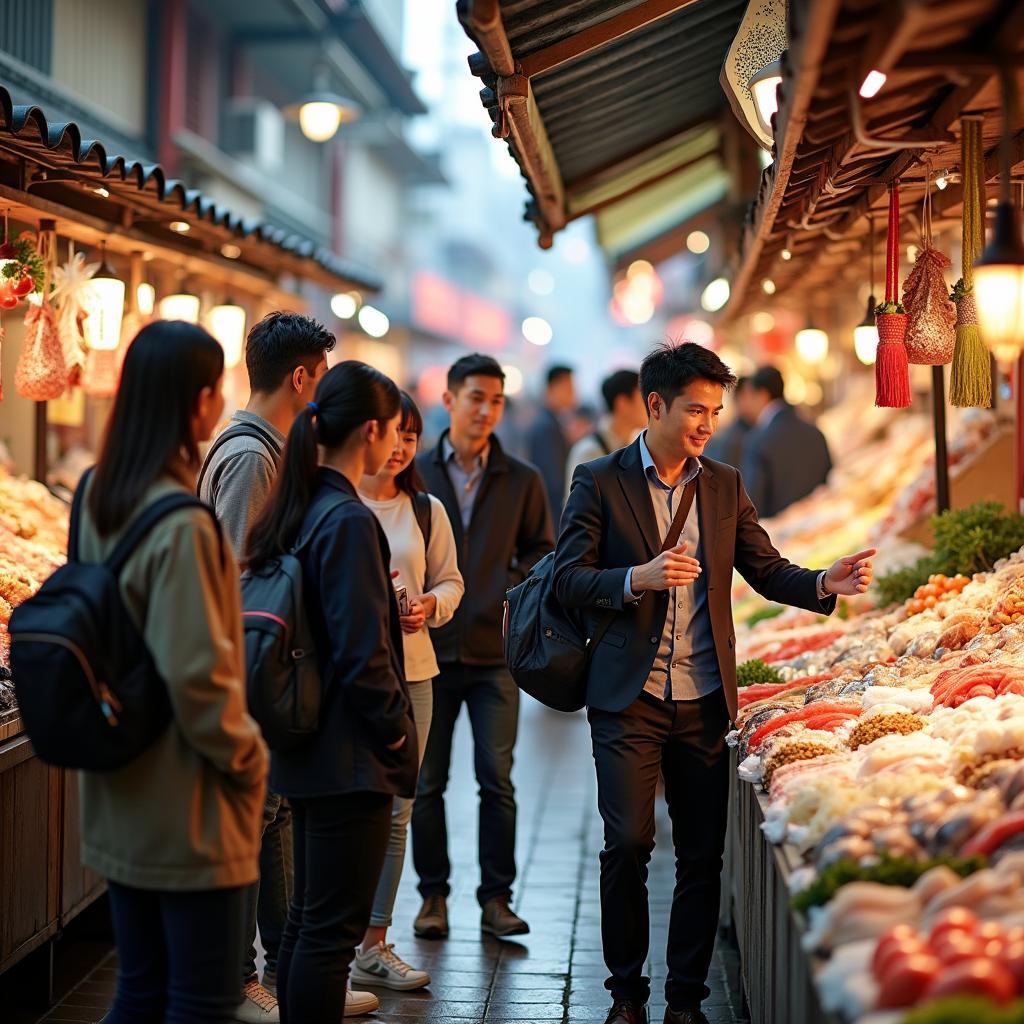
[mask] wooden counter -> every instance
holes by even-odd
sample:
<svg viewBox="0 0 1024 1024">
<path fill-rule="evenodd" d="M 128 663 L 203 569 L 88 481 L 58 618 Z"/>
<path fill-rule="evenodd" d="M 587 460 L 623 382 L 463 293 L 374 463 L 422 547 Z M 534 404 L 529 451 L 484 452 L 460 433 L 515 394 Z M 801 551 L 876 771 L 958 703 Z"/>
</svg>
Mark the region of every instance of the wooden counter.
<svg viewBox="0 0 1024 1024">
<path fill-rule="evenodd" d="M 0 717 L 0 973 L 58 934 L 62 927 L 104 892 L 104 880 L 80 864 L 78 787 L 75 773 L 45 765 L 35 754 L 15 712 Z"/>
</svg>

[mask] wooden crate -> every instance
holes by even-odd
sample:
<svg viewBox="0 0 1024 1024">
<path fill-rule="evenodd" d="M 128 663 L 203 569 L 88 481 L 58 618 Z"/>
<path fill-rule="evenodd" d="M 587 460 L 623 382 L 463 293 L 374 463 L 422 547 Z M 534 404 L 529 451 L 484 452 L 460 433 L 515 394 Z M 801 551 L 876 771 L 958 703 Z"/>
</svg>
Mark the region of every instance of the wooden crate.
<svg viewBox="0 0 1024 1024">
<path fill-rule="evenodd" d="M 106 886 L 104 878 L 92 870 L 82 865 L 80 857 L 80 803 L 77 773 L 65 770 L 62 774 L 63 790 L 62 813 L 63 824 L 61 845 L 62 878 L 60 912 L 60 924 L 62 928 L 103 893 Z"/>
<path fill-rule="evenodd" d="M 35 755 L 26 736 L 18 736 L 0 745 L 0 973 L 52 937 L 59 927 L 62 876 L 60 855 L 62 824 L 62 772 L 43 764 Z"/>
</svg>

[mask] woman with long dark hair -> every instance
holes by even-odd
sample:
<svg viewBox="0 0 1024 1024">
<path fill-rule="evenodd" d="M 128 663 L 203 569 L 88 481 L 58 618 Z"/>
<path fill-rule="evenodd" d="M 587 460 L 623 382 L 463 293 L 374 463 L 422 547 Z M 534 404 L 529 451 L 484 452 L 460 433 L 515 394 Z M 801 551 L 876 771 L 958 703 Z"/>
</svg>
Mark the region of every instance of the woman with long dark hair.
<svg viewBox="0 0 1024 1024">
<path fill-rule="evenodd" d="M 344 1009 L 347 977 L 354 950 L 365 932 L 388 841 L 393 797 L 412 798 L 416 782 L 418 745 L 403 668 L 401 624 L 389 571 L 390 549 L 378 521 L 357 495 L 356 486 L 365 474 L 375 474 L 394 451 L 400 416 L 398 389 L 389 378 L 363 363 L 348 360 L 327 371 L 317 387 L 313 403 L 295 420 L 284 450 L 281 469 L 268 504 L 248 535 L 247 565 L 256 572 L 283 553 L 296 549 L 302 565 L 305 607 L 310 620 L 323 687 L 319 732 L 295 749 L 272 754 L 270 787 L 290 800 L 294 814 L 295 878 L 293 899 L 279 954 L 277 990 L 283 1024 L 340 1024 Z"/>
<path fill-rule="evenodd" d="M 260 827 L 268 760 L 258 728 L 246 711 L 239 583 L 231 548 L 206 510 L 188 506 L 160 519 L 127 561 L 119 580 L 126 608 L 139 627 L 170 696 L 173 719 L 155 743 L 123 769 L 80 773 L 83 862 L 107 877 L 119 962 L 118 989 L 106 1024 L 226 1024 L 239 1001 L 246 889 L 257 878 Z M 158 321 L 143 328 L 128 349 L 98 464 L 87 481 L 79 532 L 79 556 L 84 563 L 105 561 L 130 525 L 154 503 L 175 492 L 194 493 L 200 443 L 208 440 L 223 411 L 221 347 L 205 330 L 187 323 Z"/>
<path fill-rule="evenodd" d="M 422 762 L 433 709 L 433 679 L 439 671 L 428 629 L 442 626 L 451 620 L 464 592 L 453 531 L 442 502 L 428 494 L 414 462 L 423 428 L 423 419 L 413 399 L 404 391 L 401 396 L 401 420 L 396 447 L 377 474 L 364 476 L 359 486 L 360 497 L 380 521 L 390 546 L 392 573 L 397 573 L 395 583 L 406 591 L 407 608 L 400 619 L 404 637 L 405 668 L 419 742 L 418 765 Z M 374 900 L 369 927 L 354 961 L 353 981 L 407 991 L 428 986 L 430 975 L 407 964 L 386 941 L 404 863 L 408 828 L 413 806 L 412 799 L 396 799 L 393 806 L 391 829 L 386 858 Z"/>
</svg>

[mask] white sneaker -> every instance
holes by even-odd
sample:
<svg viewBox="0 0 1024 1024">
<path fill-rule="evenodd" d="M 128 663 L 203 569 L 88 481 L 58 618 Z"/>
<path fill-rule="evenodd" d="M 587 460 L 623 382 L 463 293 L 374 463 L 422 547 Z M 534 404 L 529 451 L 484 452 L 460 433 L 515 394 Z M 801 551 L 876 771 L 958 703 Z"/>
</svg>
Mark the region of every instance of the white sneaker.
<svg viewBox="0 0 1024 1024">
<path fill-rule="evenodd" d="M 343 1017 L 358 1017 L 374 1012 L 379 1008 L 380 1003 L 378 997 L 372 993 L 353 990 L 350 986 L 347 991 Z"/>
<path fill-rule="evenodd" d="M 414 969 L 394 952 L 394 945 L 381 942 L 365 953 L 356 952 L 351 973 L 353 981 L 401 991 L 408 991 L 423 988 L 429 985 L 431 981 L 430 975 L 424 971 Z"/>
<path fill-rule="evenodd" d="M 242 1024 L 279 1024 L 280 1019 L 277 998 L 257 981 L 252 981 L 244 986 L 244 999 L 234 1012 L 233 1020 Z"/>
</svg>

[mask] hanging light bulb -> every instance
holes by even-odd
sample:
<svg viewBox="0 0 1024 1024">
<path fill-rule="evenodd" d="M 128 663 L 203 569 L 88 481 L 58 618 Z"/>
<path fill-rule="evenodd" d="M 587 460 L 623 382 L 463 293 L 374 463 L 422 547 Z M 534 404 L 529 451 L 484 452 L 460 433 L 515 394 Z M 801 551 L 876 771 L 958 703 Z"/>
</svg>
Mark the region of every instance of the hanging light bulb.
<svg viewBox="0 0 1024 1024">
<path fill-rule="evenodd" d="M 88 283 L 92 300 L 89 304 L 88 313 L 83 323 L 83 333 L 86 344 L 90 349 L 101 351 L 115 351 L 119 345 L 125 298 L 125 283 L 116 277 L 106 260 L 105 243 L 101 243 L 100 268 Z"/>
<path fill-rule="evenodd" d="M 284 109 L 285 116 L 298 121 L 303 135 L 311 141 L 322 143 L 332 139 L 343 123 L 349 123 L 358 119 L 362 109 L 353 101 L 334 92 L 330 88 L 327 70 L 319 66 L 314 72 L 313 90 L 294 104 Z"/>
<path fill-rule="evenodd" d="M 748 87 L 751 93 L 760 126 L 764 134 L 771 137 L 773 133 L 771 121 L 778 108 L 777 89 L 782 80 L 781 59 L 776 59 L 753 75 L 748 82 Z"/>
<path fill-rule="evenodd" d="M 136 305 L 139 313 L 145 316 L 152 316 L 155 306 L 155 289 L 153 285 L 147 282 L 142 282 L 137 286 L 136 293 Z"/>
<path fill-rule="evenodd" d="M 814 365 L 822 363 L 828 355 L 829 347 L 829 336 L 824 330 L 812 326 L 808 326 L 796 333 L 795 341 L 797 353 L 804 362 L 810 365 Z"/>
<path fill-rule="evenodd" d="M 876 300 L 875 295 L 870 295 L 868 301 L 865 317 L 860 324 L 855 327 L 853 332 L 855 353 L 861 363 L 869 366 L 874 364 L 879 340 L 877 326 L 875 322 L 874 311 Z"/>
<path fill-rule="evenodd" d="M 224 349 L 225 366 L 230 369 L 240 364 L 244 350 L 245 338 L 246 314 L 244 308 L 228 299 L 224 303 L 211 308 L 207 317 L 208 330 Z"/>
<path fill-rule="evenodd" d="M 183 289 L 182 291 L 169 295 L 161 299 L 158 307 L 160 319 L 168 320 L 179 320 L 194 324 L 198 323 L 201 302 L 198 296 Z"/>
<path fill-rule="evenodd" d="M 1024 350 L 1024 250 L 1018 213 L 1011 197 L 1011 141 L 1017 114 L 1017 97 L 1015 73 L 1005 60 L 1000 67 L 1003 121 L 1000 151 L 1000 195 L 992 237 L 974 266 L 974 285 L 981 334 L 988 346 L 1006 362 Z"/>
</svg>

